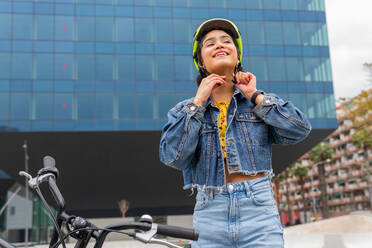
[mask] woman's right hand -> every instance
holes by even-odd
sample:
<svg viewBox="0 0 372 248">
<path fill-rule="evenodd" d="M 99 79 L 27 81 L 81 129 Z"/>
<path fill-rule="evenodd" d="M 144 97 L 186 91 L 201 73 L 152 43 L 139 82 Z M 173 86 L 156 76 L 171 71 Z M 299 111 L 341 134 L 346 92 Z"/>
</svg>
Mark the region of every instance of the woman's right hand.
<svg viewBox="0 0 372 248">
<path fill-rule="evenodd" d="M 207 77 L 204 78 L 201 82 L 198 88 L 196 95 L 195 95 L 193 103 L 199 106 L 203 106 L 202 105 L 210 96 L 212 92 L 212 90 L 226 83 L 226 76 L 220 76 L 216 74 L 212 74 Z"/>
</svg>

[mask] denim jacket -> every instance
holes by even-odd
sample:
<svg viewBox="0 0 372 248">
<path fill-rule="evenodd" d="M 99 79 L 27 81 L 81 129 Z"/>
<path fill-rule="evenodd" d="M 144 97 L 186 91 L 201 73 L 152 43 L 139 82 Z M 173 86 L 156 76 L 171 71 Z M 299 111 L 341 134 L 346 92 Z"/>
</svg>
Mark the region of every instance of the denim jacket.
<svg viewBox="0 0 372 248">
<path fill-rule="evenodd" d="M 311 132 L 311 125 L 305 115 L 290 102 L 286 102 L 274 94 L 265 94 L 263 101 L 256 106 L 242 94 L 236 87 L 227 111 L 227 124 L 225 137 L 226 143 L 226 162 L 229 173 L 255 174 L 261 172 L 272 174 L 272 144 L 294 144 L 304 139 Z M 210 98 L 200 107 L 192 103 L 193 98 L 180 102 L 168 112 L 168 121 L 163 130 L 160 145 L 160 159 L 164 164 L 183 171 L 184 189 L 188 189 L 192 187 L 219 188 L 226 184 L 226 178 L 217 122 L 220 111 Z"/>
</svg>

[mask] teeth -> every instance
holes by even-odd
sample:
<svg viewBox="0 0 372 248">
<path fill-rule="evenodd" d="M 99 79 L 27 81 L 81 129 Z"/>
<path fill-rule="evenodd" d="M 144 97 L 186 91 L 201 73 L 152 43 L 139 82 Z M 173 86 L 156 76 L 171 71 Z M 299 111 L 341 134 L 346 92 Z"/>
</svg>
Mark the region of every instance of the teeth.
<svg viewBox="0 0 372 248">
<path fill-rule="evenodd" d="M 225 55 L 226 55 L 228 54 L 224 52 L 220 52 L 216 54 L 216 56 Z"/>
</svg>

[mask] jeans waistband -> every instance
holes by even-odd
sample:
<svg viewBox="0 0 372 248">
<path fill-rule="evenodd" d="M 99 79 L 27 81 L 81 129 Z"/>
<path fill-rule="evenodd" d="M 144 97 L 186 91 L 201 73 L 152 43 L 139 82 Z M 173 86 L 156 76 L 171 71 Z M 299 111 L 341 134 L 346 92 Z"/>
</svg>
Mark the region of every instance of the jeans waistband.
<svg viewBox="0 0 372 248">
<path fill-rule="evenodd" d="M 265 175 L 265 176 L 258 178 L 241 182 L 233 183 L 229 183 L 220 187 L 216 188 L 207 188 L 203 189 L 202 187 L 198 187 L 198 191 L 202 191 L 208 194 L 214 194 L 218 193 L 225 194 L 231 194 L 237 192 L 245 192 L 254 191 L 254 188 L 259 187 L 263 184 L 270 184 L 271 186 L 271 176 L 269 175 Z"/>
</svg>

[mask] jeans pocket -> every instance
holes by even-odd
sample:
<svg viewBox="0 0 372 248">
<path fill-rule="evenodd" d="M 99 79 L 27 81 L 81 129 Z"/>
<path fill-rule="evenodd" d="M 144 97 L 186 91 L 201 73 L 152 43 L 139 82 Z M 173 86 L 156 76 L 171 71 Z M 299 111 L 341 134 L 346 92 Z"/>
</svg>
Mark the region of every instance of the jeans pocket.
<svg viewBox="0 0 372 248">
<path fill-rule="evenodd" d="M 255 189 L 254 188 L 251 192 L 252 199 L 255 204 L 259 206 L 272 206 L 273 204 L 273 197 L 272 190 L 270 185 L 268 185 L 266 186 Z"/>
<path fill-rule="evenodd" d="M 196 199 L 196 205 L 195 203 L 194 211 L 199 211 L 205 209 L 209 204 L 210 200 L 209 195 L 201 191 L 200 190 L 197 194 Z"/>
</svg>

